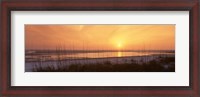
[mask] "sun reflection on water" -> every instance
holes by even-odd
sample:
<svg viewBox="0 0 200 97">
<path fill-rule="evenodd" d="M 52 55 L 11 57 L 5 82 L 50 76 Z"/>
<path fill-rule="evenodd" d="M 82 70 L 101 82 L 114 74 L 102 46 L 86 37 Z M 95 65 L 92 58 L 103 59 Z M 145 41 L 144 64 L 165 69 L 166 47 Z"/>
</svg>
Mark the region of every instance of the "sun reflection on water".
<svg viewBox="0 0 200 97">
<path fill-rule="evenodd" d="M 118 57 L 122 57 L 122 52 L 120 51 L 118 51 L 117 54 Z"/>
</svg>

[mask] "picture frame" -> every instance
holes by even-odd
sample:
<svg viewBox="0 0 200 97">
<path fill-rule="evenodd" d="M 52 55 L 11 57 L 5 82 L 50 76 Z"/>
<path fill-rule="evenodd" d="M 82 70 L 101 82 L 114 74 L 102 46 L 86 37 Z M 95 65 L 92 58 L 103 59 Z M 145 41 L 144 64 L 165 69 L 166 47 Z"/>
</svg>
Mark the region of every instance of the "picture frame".
<svg viewBox="0 0 200 97">
<path fill-rule="evenodd" d="M 199 35 L 200 37 L 199 30 L 199 0 L 106 0 L 108 1 L 102 0 L 103 1 L 97 0 L 62 0 L 27 0 L 29 1 L 21 0 L 12 0 L 6 1 L 1 1 L 1 34 L 0 32 L 1 40 L 0 38 L 1 46 L 0 51 L 1 73 L 1 96 L 5 97 L 34 96 L 62 96 L 66 97 L 81 96 L 90 96 L 94 97 L 105 96 L 117 96 L 148 97 L 164 97 L 168 96 L 173 97 L 200 97 L 200 73 L 199 54 L 200 56 L 199 47 Z M 12 79 L 11 78 L 12 73 L 11 66 L 11 60 L 12 56 L 11 55 L 12 51 L 11 40 L 11 11 L 189 11 L 189 16 L 190 52 L 189 82 L 189 86 L 11 86 Z"/>
</svg>

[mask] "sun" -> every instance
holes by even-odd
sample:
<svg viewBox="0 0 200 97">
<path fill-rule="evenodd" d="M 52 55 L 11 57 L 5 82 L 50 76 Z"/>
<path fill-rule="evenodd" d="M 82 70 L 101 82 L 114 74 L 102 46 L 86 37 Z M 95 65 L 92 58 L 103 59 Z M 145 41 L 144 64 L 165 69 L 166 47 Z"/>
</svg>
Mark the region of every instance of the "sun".
<svg viewBox="0 0 200 97">
<path fill-rule="evenodd" d="M 120 43 L 118 43 L 117 47 L 120 48 L 122 47 L 122 44 Z"/>
</svg>

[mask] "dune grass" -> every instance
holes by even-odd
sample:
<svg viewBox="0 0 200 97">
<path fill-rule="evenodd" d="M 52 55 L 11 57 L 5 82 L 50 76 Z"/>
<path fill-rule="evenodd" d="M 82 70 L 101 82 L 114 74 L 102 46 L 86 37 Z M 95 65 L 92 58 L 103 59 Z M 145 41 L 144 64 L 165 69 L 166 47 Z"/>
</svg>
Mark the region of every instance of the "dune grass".
<svg viewBox="0 0 200 97">
<path fill-rule="evenodd" d="M 140 62 L 134 61 L 132 58 L 131 62 L 117 63 L 113 63 L 107 60 L 100 63 L 83 63 L 85 64 L 77 63 L 69 65 L 66 65 L 66 63 L 64 63 L 58 60 L 58 64 L 55 68 L 55 66 L 51 64 L 46 65 L 48 66 L 43 66 L 43 63 L 35 64 L 34 69 L 33 67 L 33 72 L 175 72 L 175 57 L 158 57 L 160 58 L 147 62 Z"/>
</svg>

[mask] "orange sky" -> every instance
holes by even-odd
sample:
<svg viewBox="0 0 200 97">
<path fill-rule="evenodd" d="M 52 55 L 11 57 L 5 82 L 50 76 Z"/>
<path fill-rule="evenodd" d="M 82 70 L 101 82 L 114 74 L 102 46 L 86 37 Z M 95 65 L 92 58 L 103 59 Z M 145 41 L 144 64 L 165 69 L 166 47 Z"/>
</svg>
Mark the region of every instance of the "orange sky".
<svg viewBox="0 0 200 97">
<path fill-rule="evenodd" d="M 99 49 L 107 49 L 111 50 L 124 49 L 140 50 L 144 49 L 153 50 L 174 50 L 175 48 L 175 25 L 25 25 L 25 45 L 26 49 L 56 49 L 54 48 L 61 46 L 66 48 L 64 49 L 73 49 L 71 48 L 78 49 L 92 49 L 90 50 Z"/>
</svg>

